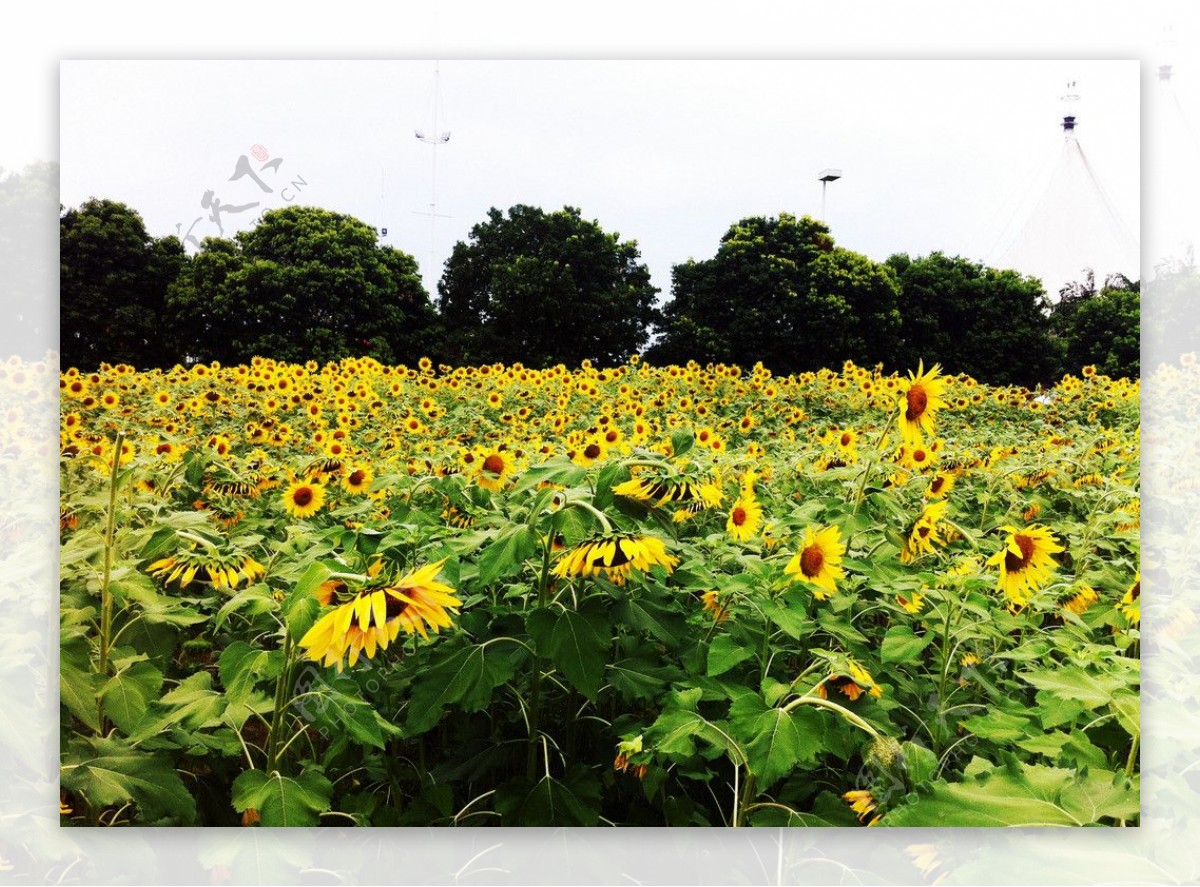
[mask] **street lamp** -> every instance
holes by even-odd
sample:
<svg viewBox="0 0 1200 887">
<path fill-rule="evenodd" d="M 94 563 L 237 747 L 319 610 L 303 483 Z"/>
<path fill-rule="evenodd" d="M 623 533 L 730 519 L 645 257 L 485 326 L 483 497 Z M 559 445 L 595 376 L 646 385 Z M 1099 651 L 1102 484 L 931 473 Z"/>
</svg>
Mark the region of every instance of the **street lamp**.
<svg viewBox="0 0 1200 887">
<path fill-rule="evenodd" d="M 822 221 L 826 221 L 826 190 L 829 182 L 839 180 L 842 176 L 842 170 L 834 168 L 828 168 L 819 172 L 819 180 L 822 184 L 822 202 L 821 217 Z"/>
</svg>

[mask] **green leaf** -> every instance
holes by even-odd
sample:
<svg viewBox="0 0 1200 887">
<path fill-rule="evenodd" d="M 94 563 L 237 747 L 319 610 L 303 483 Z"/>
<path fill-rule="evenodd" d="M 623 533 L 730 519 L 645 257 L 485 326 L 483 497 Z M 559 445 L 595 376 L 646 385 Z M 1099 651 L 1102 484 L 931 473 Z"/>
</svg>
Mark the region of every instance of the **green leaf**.
<svg viewBox="0 0 1200 887">
<path fill-rule="evenodd" d="M 634 628 L 645 631 L 669 648 L 676 648 L 686 632 L 686 619 L 680 614 L 648 600 L 627 598 L 616 609 L 617 619 Z"/>
<path fill-rule="evenodd" d="M 684 455 L 693 448 L 695 440 L 693 432 L 690 429 L 684 428 L 674 430 L 671 435 L 672 453 L 672 457 L 678 457 Z"/>
<path fill-rule="evenodd" d="M 528 783 L 507 786 L 497 792 L 496 809 L 504 816 L 504 825 L 539 826 L 595 826 L 599 819 L 600 787 L 594 775 L 582 767 L 574 766 L 562 781 L 546 774 L 526 794 L 522 790 Z"/>
<path fill-rule="evenodd" d="M 1118 688 L 1124 686 L 1124 681 L 1116 676 L 1104 674 L 1097 675 L 1088 672 L 1076 665 L 1069 665 L 1051 670 L 1039 670 L 1023 672 L 1019 676 L 1039 689 L 1044 690 L 1062 699 L 1075 700 L 1090 708 L 1099 708 L 1105 706 L 1112 700 L 1113 692 Z"/>
<path fill-rule="evenodd" d="M 301 827 L 319 825 L 320 814 L 329 810 L 333 786 L 320 771 L 309 769 L 294 777 L 284 776 L 277 772 L 269 774 L 256 769 L 242 772 L 234 781 L 232 788 L 232 802 L 235 810 L 242 812 L 252 807 L 259 812 L 262 826 L 270 827 L 277 826 Z"/>
<path fill-rule="evenodd" d="M 671 680 L 680 674 L 677 668 L 656 665 L 645 659 L 627 658 L 606 666 L 608 679 L 626 701 L 655 698 Z"/>
<path fill-rule="evenodd" d="M 662 712 L 646 732 L 648 744 L 662 754 L 686 758 L 694 756 L 697 751 L 696 740 L 702 740 L 717 754 L 726 753 L 738 764 L 744 764 L 746 760 L 745 752 L 729 733 L 726 727 L 703 716 L 696 710 L 703 691 L 699 687 L 672 693 L 669 703 L 671 707 Z"/>
<path fill-rule="evenodd" d="M 446 706 L 456 703 L 467 712 L 482 710 L 490 703 L 493 690 L 511 677 L 525 653 L 519 647 L 516 653 L 502 651 L 500 643 L 489 646 L 475 645 L 456 651 L 424 672 L 416 683 L 409 705 L 406 726 L 413 733 L 424 732 L 436 724 Z"/>
<path fill-rule="evenodd" d="M 69 712 L 94 731 L 100 730 L 96 702 L 98 678 L 93 672 L 79 669 L 64 656 L 61 658 L 60 677 L 60 697 L 62 704 L 66 706 Z"/>
<path fill-rule="evenodd" d="M 1114 692 L 1111 704 L 1112 708 L 1116 715 L 1116 719 L 1123 729 L 1133 737 L 1138 737 L 1140 733 L 1140 697 L 1134 692 L 1123 688 Z"/>
<path fill-rule="evenodd" d="M 936 771 L 938 764 L 938 756 L 932 750 L 912 742 L 903 742 L 901 746 L 904 765 L 911 786 L 916 787 L 928 782 Z"/>
<path fill-rule="evenodd" d="M 514 486 L 513 495 L 532 489 L 542 482 L 570 487 L 581 483 L 586 476 L 586 470 L 564 456 L 557 456 L 524 472 Z"/>
<path fill-rule="evenodd" d="M 1052 759 L 1058 756 L 1070 738 L 1070 734 L 1060 731 L 1055 731 L 1018 741 L 1016 744 L 1021 748 L 1032 753 L 1046 756 Z"/>
<path fill-rule="evenodd" d="M 1104 771 L 1086 772 L 1024 764 L 1011 769 L 997 768 L 958 783 L 936 782 L 913 803 L 890 810 L 883 817 L 880 824 L 888 826 L 1078 826 L 1098 823 L 1103 819 L 1132 819 L 1138 815 L 1138 785 L 1123 774 Z"/>
<path fill-rule="evenodd" d="M 150 703 L 158 697 L 163 681 L 163 673 L 147 661 L 137 661 L 122 669 L 105 683 L 98 694 L 104 703 L 104 714 L 126 734 L 130 734 L 145 714 Z"/>
<path fill-rule="evenodd" d="M 930 636 L 918 637 L 908 625 L 893 625 L 886 633 L 882 641 L 881 654 L 881 662 L 886 663 L 906 663 L 915 661 L 929 644 L 931 640 Z"/>
<path fill-rule="evenodd" d="M 479 581 L 487 586 L 499 579 L 513 574 L 522 570 L 526 559 L 532 556 L 535 550 L 537 535 L 528 525 L 522 524 L 510 527 L 498 536 L 495 541 L 482 551 L 478 560 Z"/>
<path fill-rule="evenodd" d="M 727 634 L 720 634 L 713 639 L 708 649 L 707 662 L 707 674 L 712 677 L 725 673 L 740 663 L 756 655 L 756 650 L 744 644 L 740 644 Z"/>
<path fill-rule="evenodd" d="M 403 731 L 382 718 L 372 704 L 360 697 L 358 685 L 348 676 L 343 675 L 309 689 L 315 695 L 301 701 L 299 705 L 302 712 L 313 719 L 318 724 L 336 731 L 344 731 L 352 738 L 361 744 L 383 749 L 386 744 L 386 735 L 401 735 Z"/>
<path fill-rule="evenodd" d="M 786 606 L 774 600 L 767 599 L 760 602 L 760 606 L 764 614 L 770 622 L 794 640 L 802 640 L 812 633 L 815 626 L 812 620 L 802 609 Z"/>
<path fill-rule="evenodd" d="M 213 631 L 218 631 L 233 613 L 245 610 L 245 615 L 252 616 L 273 611 L 278 608 L 278 603 L 274 598 L 270 588 L 264 583 L 256 583 L 239 591 L 224 603 L 213 619 Z"/>
<path fill-rule="evenodd" d="M 607 650 L 610 640 L 610 627 L 606 617 L 598 610 L 596 605 L 589 602 L 589 606 L 578 611 L 568 609 L 556 613 L 549 609 L 536 610 L 527 617 L 528 630 L 536 645 L 539 654 L 550 659 L 572 685 L 593 701 L 602 683 Z"/>
<path fill-rule="evenodd" d="M 178 687 L 163 696 L 159 702 L 160 707 L 169 709 L 163 716 L 144 719 L 139 729 L 130 737 L 131 741 L 139 742 L 164 731 L 169 727 L 178 725 L 186 729 L 193 730 L 220 725 L 226 702 L 223 694 L 212 689 L 212 675 L 208 672 L 198 672 L 181 681 Z"/>
<path fill-rule="evenodd" d="M 243 641 L 235 641 L 221 654 L 218 665 L 221 682 L 225 689 L 230 702 L 241 702 L 247 697 L 259 681 L 275 679 L 281 672 L 284 665 L 283 653 L 278 650 L 265 650 L 254 647 Z"/>
<path fill-rule="evenodd" d="M 1031 722 L 1029 718 L 1012 714 L 999 710 L 994 710 L 985 714 L 965 719 L 961 722 L 962 726 L 981 738 L 1002 743 L 1012 742 L 1028 736 L 1031 731 Z"/>
<path fill-rule="evenodd" d="M 766 790 L 800 763 L 815 760 L 822 747 L 821 738 L 823 730 L 820 714 L 811 709 L 801 708 L 787 713 L 781 708 L 769 708 L 757 694 L 745 694 L 734 701 L 730 710 L 730 732 L 742 745 L 745 750 L 750 771 L 758 778 L 758 789 Z"/>
<path fill-rule="evenodd" d="M 93 807 L 120 805 L 131 802 L 138 805 L 146 821 L 154 821 L 169 818 L 182 824 L 194 822 L 196 811 L 195 802 L 172 765 L 157 756 L 140 751 L 117 739 L 76 739 L 72 740 L 64 757 L 61 780 L 63 787 L 82 796 Z"/>
</svg>

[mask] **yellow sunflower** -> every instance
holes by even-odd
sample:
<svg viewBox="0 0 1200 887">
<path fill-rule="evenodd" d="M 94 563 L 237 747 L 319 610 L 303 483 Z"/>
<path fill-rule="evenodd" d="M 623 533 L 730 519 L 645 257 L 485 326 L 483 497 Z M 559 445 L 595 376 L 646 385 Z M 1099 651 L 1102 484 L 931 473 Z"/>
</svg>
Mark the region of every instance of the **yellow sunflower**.
<svg viewBox="0 0 1200 887">
<path fill-rule="evenodd" d="M 819 601 L 837 591 L 836 581 L 844 577 L 844 571 L 840 565 L 846 549 L 840 538 L 840 530 L 836 525 L 818 530 L 808 527 L 801 547 L 784 569 L 787 575 L 794 576 L 815 586 L 813 594 Z"/>
<path fill-rule="evenodd" d="M 283 494 L 282 499 L 285 508 L 292 517 L 302 519 L 315 515 L 323 506 L 325 499 L 325 487 L 319 482 L 307 480 L 299 480 L 291 483 Z"/>
<path fill-rule="evenodd" d="M 1000 566 L 999 587 L 1014 606 L 1019 608 L 1027 604 L 1034 591 L 1049 579 L 1055 565 L 1051 555 L 1066 550 L 1056 540 L 1049 528 L 1038 525 L 1033 525 L 1020 529 L 1010 526 L 1001 527 L 1008 535 L 1005 546 L 988 560 L 989 566 Z"/>
<path fill-rule="evenodd" d="M 1133 583 L 1122 598 L 1118 608 L 1130 627 L 1140 625 L 1140 570 Z"/>
<path fill-rule="evenodd" d="M 513 468 L 511 457 L 507 452 L 495 449 L 483 456 L 476 458 L 474 465 L 476 472 L 475 478 L 481 487 L 496 492 L 502 489 Z"/>
<path fill-rule="evenodd" d="M 753 537 L 761 523 L 762 513 L 761 507 L 753 493 L 744 493 L 734 502 L 727 519 L 726 529 L 732 539 L 739 542 L 744 542 Z"/>
<path fill-rule="evenodd" d="M 452 587 L 436 581 L 445 560 L 409 572 L 398 579 L 352 591 L 342 583 L 324 583 L 315 593 L 319 601 L 327 604 L 345 596 L 349 598 L 321 617 L 299 642 L 309 659 L 321 662 L 323 666 L 336 665 L 341 672 L 344 658 L 352 668 L 362 653 L 372 659 L 377 650 L 385 650 L 402 630 L 408 635 L 419 634 L 425 638 L 453 625 L 448 612 L 457 612 L 461 604 Z"/>
<path fill-rule="evenodd" d="M 945 380 L 940 377 L 940 366 L 936 365 L 925 373 L 922 361 L 915 376 L 910 370 L 909 379 L 900 381 L 899 414 L 899 427 L 905 441 L 914 445 L 922 444 L 923 433 L 934 435 L 934 418 L 938 410 L 947 406 L 943 396 L 945 392 Z"/>
<path fill-rule="evenodd" d="M 938 522 L 943 519 L 950 503 L 945 500 L 938 500 L 925 506 L 921 514 L 910 529 L 905 547 L 900 554 L 900 562 L 908 564 L 922 555 L 934 553 L 936 544 L 946 542 L 938 536 Z"/>
<path fill-rule="evenodd" d="M 558 577 L 603 575 L 615 584 L 622 585 L 633 569 L 645 571 L 656 565 L 661 565 L 670 573 L 678 563 L 679 559 L 666 553 L 663 541 L 655 537 L 621 533 L 599 537 L 583 542 L 566 551 L 559 559 L 552 573 Z"/>
<path fill-rule="evenodd" d="M 349 471 L 342 476 L 342 485 L 350 494 L 365 494 L 370 488 L 375 477 L 369 467 L 362 466 L 351 466 Z"/>
<path fill-rule="evenodd" d="M 946 496 L 953 488 L 956 482 L 957 478 L 954 472 L 948 471 L 943 471 L 936 474 L 931 478 L 927 489 L 925 495 L 930 498 L 941 498 Z"/>
<path fill-rule="evenodd" d="M 876 810 L 877 803 L 870 790 L 852 790 L 844 793 L 843 799 L 848 802 L 853 812 L 857 814 L 860 822 L 864 820 L 870 814 Z M 875 817 L 873 822 L 880 817 Z"/>
</svg>

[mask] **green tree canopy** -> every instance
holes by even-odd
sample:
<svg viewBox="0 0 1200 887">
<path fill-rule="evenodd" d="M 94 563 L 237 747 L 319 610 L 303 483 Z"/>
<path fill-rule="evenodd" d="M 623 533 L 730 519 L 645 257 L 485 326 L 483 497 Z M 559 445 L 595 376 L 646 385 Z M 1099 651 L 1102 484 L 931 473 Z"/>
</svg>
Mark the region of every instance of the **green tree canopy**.
<svg viewBox="0 0 1200 887">
<path fill-rule="evenodd" d="M 997 269 L 964 258 L 936 252 L 915 259 L 905 254 L 892 255 L 887 261 L 899 280 L 902 296 L 902 340 L 897 354 L 903 365 L 940 363 L 947 373 L 966 373 L 991 384 L 1017 384 L 1030 386 L 1052 380 L 1060 368 L 1048 321 L 1049 304 L 1040 281 L 1014 271 Z"/>
<path fill-rule="evenodd" d="M 236 363 L 258 355 L 294 362 L 337 360 L 354 356 L 371 356 L 382 362 L 414 364 L 419 357 L 434 352 L 438 345 L 431 339 L 435 316 L 412 256 L 377 242 L 375 230 L 354 217 L 312 207 L 290 207 L 266 212 L 256 226 L 229 239 L 206 238 L 187 273 L 170 289 L 169 302 L 175 325 L 189 334 L 183 350 L 189 358 Z"/>
<path fill-rule="evenodd" d="M 900 326 L 897 286 L 892 271 L 859 254 L 836 246 L 825 223 L 781 213 L 778 218 L 753 217 L 742 219 L 725 234 L 713 259 L 689 261 L 673 268 L 673 300 L 666 306 L 662 338 L 647 355 L 653 362 L 725 362 L 748 366 L 760 361 L 775 372 L 789 373 L 842 364 L 847 357 L 861 363 L 891 362 Z"/>
<path fill-rule="evenodd" d="M 151 238 L 139 213 L 118 201 L 93 199 L 65 212 L 60 219 L 60 304 L 61 362 L 64 367 L 94 368 L 102 362 L 130 364 L 140 368 L 171 366 L 178 360 L 172 339 L 163 322 L 167 289 L 188 262 L 182 243 L 175 237 Z"/>
<path fill-rule="evenodd" d="M 615 365 L 641 349 L 657 319 L 656 293 L 635 241 L 622 241 L 617 233 L 606 233 L 597 222 L 583 220 L 579 209 L 568 207 L 550 214 L 537 207 L 516 204 L 506 214 L 492 207 L 486 221 L 473 226 L 468 241 L 456 243 L 439 284 L 439 307 L 446 332 L 449 359 L 460 363 L 521 362 L 531 366 L 574 365 L 587 358 L 600 365 Z"/>
<path fill-rule="evenodd" d="M 1138 377 L 1140 372 L 1140 285 L 1120 275 L 1109 277 L 1098 291 L 1095 287 L 1094 278 L 1090 275 L 1084 282 L 1064 288 L 1056 305 L 1051 320 L 1060 341 L 1065 372 L 1078 373 L 1083 366 L 1095 365 L 1100 372 L 1111 377 Z"/>
</svg>

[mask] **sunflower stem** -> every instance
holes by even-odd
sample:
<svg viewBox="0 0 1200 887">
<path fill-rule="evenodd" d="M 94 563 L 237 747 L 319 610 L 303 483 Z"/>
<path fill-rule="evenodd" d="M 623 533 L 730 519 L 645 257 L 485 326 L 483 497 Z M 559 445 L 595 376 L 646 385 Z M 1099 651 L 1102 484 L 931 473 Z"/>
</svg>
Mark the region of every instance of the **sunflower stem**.
<svg viewBox="0 0 1200 887">
<path fill-rule="evenodd" d="M 115 439 L 110 476 L 109 499 L 105 525 L 103 570 L 101 582 L 101 611 L 100 644 L 98 654 L 98 673 L 104 677 L 108 676 L 113 614 L 113 598 L 111 588 L 111 581 L 115 544 L 115 518 L 119 468 L 124 439 L 124 431 L 118 431 Z M 103 733 L 105 720 L 103 699 L 97 696 L 98 732 Z"/>
<path fill-rule="evenodd" d="M 795 698 L 781 709 L 787 714 L 800 705 L 812 705 L 834 711 L 843 717 L 850 724 L 862 730 L 875 739 L 880 739 L 881 737 L 878 731 L 861 717 L 842 706 L 825 698 L 808 694 Z"/>
<path fill-rule="evenodd" d="M 563 507 L 578 507 L 590 512 L 598 519 L 602 526 L 604 533 L 608 534 L 612 532 L 612 526 L 609 520 L 605 514 L 590 503 L 583 500 L 572 500 Z"/>
<path fill-rule="evenodd" d="M 897 418 L 897 413 L 893 411 L 889 420 L 880 433 L 875 446 L 872 450 L 861 476 L 853 507 L 852 514 L 856 514 L 864 498 L 865 485 L 878 457 L 882 452 L 888 436 Z"/>
<path fill-rule="evenodd" d="M 527 777 L 532 781 L 536 774 L 537 752 L 537 738 L 539 734 L 543 662 L 542 658 L 535 654 L 533 680 L 530 702 L 529 721 L 529 731 L 527 751 Z M 543 556 L 537 591 L 537 608 L 544 609 L 548 603 L 551 552 L 553 541 L 553 532 L 543 537 Z"/>
<path fill-rule="evenodd" d="M 266 773 L 272 773 L 277 769 L 279 754 L 279 737 L 292 665 L 293 646 L 291 633 L 285 630 L 284 651 L 284 665 L 277 680 L 271 724 L 267 744 L 267 758 Z M 289 706 L 292 700 L 286 700 Z"/>
</svg>

